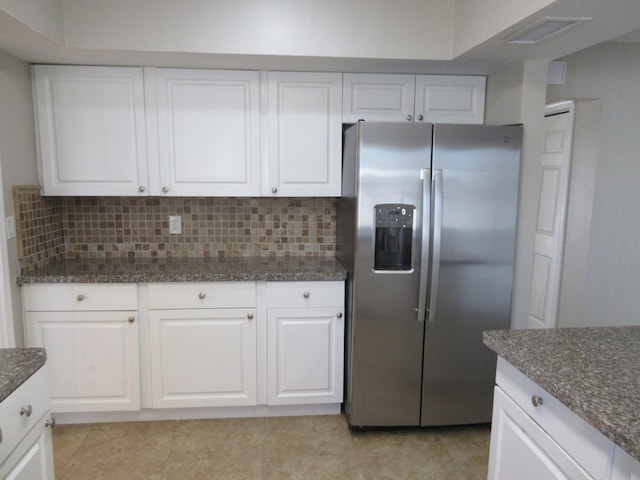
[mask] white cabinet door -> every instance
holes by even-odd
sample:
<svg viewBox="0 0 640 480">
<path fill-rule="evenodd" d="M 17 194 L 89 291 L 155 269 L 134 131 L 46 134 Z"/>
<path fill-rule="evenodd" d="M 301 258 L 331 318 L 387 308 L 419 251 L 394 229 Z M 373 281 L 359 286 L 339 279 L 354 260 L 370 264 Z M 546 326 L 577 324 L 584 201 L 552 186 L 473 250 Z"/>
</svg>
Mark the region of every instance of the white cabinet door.
<svg viewBox="0 0 640 480">
<path fill-rule="evenodd" d="M 640 462 L 631 456 L 619 447 L 616 446 L 614 451 L 613 466 L 611 480 L 640 480 Z"/>
<path fill-rule="evenodd" d="M 196 196 L 254 196 L 260 193 L 260 108 L 259 72 L 171 69 L 145 69 L 145 91 L 150 118 L 157 121 L 157 156 L 159 160 L 159 172 L 155 172 L 156 164 L 150 164 L 151 195 Z"/>
<path fill-rule="evenodd" d="M 570 480 L 589 479 L 593 478 L 574 461 L 564 449 L 539 426 L 498 387 L 495 387 L 488 480 L 522 480 L 559 479 Z"/>
<path fill-rule="evenodd" d="M 25 313 L 29 346 L 46 348 L 50 374 L 52 412 L 128 411 L 140 409 L 139 339 L 137 311 L 126 311 L 92 312 L 86 311 L 32 312 Z"/>
<path fill-rule="evenodd" d="M 145 194 L 148 185 L 143 83 L 143 72 L 140 68 L 60 66 L 39 66 L 34 67 L 35 106 L 39 145 L 39 158 L 45 195 L 56 195 L 129 196 Z"/>
<path fill-rule="evenodd" d="M 341 162 L 342 124 L 341 115 L 342 93 L 342 75 L 334 73 L 314 73 L 266 72 L 268 95 L 267 105 L 268 151 L 269 179 L 267 184 L 263 184 L 263 195 L 294 196 L 339 196 L 341 192 Z"/>
<path fill-rule="evenodd" d="M 343 336 L 344 328 L 341 308 L 306 308 L 268 309 L 267 330 L 267 350 L 268 354 L 267 369 L 268 405 L 300 404 L 341 403 L 343 398 Z"/>
<path fill-rule="evenodd" d="M 343 74 L 343 123 L 354 123 L 359 120 L 374 121 L 380 121 L 413 122 L 414 108 L 415 75 L 387 74 Z"/>
<path fill-rule="evenodd" d="M 24 441 L 26 445 L 26 451 L 17 459 L 9 459 L 6 465 L 0 466 L 0 478 L 7 480 L 55 480 L 53 454 L 53 450 L 51 428 L 47 428 L 42 425 L 40 425 L 31 431 Z M 15 453 L 22 450 L 22 444 Z M 42 418 L 41 423 L 46 422 Z"/>
<path fill-rule="evenodd" d="M 150 328 L 153 404 L 153 408 L 257 405 L 256 388 L 256 312 L 254 308 L 234 309 L 208 309 L 154 310 L 149 312 Z"/>
<path fill-rule="evenodd" d="M 484 123 L 485 77 L 477 76 L 416 75 L 415 109 L 415 120 L 433 123 L 453 123 L 480 124 Z"/>
</svg>

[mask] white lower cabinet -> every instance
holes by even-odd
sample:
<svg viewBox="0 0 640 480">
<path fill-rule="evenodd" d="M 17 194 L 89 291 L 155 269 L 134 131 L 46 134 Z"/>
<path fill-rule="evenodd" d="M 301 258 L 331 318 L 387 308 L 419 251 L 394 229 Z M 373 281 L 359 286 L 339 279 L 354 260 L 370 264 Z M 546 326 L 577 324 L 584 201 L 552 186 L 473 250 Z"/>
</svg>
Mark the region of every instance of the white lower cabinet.
<svg viewBox="0 0 640 480">
<path fill-rule="evenodd" d="M 488 479 L 505 480 L 517 479 L 521 480 L 560 479 L 593 479 L 569 455 L 559 444 L 555 441 L 499 388 L 495 387 L 494 408 L 491 438 L 491 458 Z"/>
<path fill-rule="evenodd" d="M 152 404 L 154 408 L 232 406 L 257 405 L 256 331 L 255 282 L 220 282 L 197 284 L 153 284 L 148 286 L 150 334 Z"/>
<path fill-rule="evenodd" d="M 615 480 L 640 480 L 640 463 L 554 397 L 503 359 L 498 358 L 494 399 L 488 480 L 580 479 Z"/>
<path fill-rule="evenodd" d="M 166 310 L 150 311 L 150 326 L 153 408 L 256 405 L 256 335 L 255 308 L 240 309 Z"/>
<path fill-rule="evenodd" d="M 270 405 L 325 403 L 341 403 L 343 398 L 343 355 L 344 323 L 343 282 L 274 282 L 267 285 L 267 398 Z"/>
<path fill-rule="evenodd" d="M 177 409 L 170 412 L 161 409 L 234 407 L 220 412 L 251 416 L 268 414 L 270 406 L 278 406 L 278 415 L 290 412 L 323 413 L 338 411 L 343 398 L 344 281 L 313 281 L 269 282 L 240 281 L 236 282 L 200 282 L 135 284 L 35 284 L 22 286 L 28 346 L 46 347 L 51 377 L 51 410 L 61 414 L 62 421 L 125 420 L 160 418 L 183 418 Z M 216 415 L 215 410 L 200 410 L 198 415 Z"/>
<path fill-rule="evenodd" d="M 139 334 L 137 304 L 137 289 L 135 285 L 121 285 L 69 284 L 51 285 L 40 284 L 23 286 L 27 341 L 28 347 L 46 347 L 51 381 L 51 407 L 53 412 L 131 411 L 140 409 Z"/>
<path fill-rule="evenodd" d="M 49 397 L 48 393 L 49 383 L 46 364 L 30 377 L 0 404 L 0 432 L 2 433 L 0 445 L 0 478 L 7 480 L 54 480 L 54 470 Z"/>
</svg>

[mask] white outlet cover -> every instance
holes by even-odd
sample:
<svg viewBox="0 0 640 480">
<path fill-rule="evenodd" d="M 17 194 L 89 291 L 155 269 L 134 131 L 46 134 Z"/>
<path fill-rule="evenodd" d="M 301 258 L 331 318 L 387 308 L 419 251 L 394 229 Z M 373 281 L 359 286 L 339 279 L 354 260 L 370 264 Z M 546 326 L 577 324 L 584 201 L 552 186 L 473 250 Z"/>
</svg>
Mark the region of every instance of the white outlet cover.
<svg viewBox="0 0 640 480">
<path fill-rule="evenodd" d="M 182 232 L 182 225 L 181 216 L 169 216 L 169 233 L 172 234 L 181 234 Z"/>
<path fill-rule="evenodd" d="M 12 239 L 16 237 L 15 218 L 12 216 L 10 216 L 5 218 L 6 227 L 7 239 Z"/>
</svg>

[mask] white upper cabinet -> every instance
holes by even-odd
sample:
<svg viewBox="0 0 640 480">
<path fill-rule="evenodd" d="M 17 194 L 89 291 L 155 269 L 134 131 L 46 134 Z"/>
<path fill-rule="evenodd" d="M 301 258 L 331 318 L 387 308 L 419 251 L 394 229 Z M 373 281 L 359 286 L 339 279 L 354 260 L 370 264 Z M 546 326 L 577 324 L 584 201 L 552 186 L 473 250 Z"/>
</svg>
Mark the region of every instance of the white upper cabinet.
<svg viewBox="0 0 640 480">
<path fill-rule="evenodd" d="M 359 120 L 376 121 L 398 121 L 444 123 L 482 124 L 484 120 L 485 77 L 479 76 L 413 75 L 377 74 L 344 74 L 343 123 L 353 123 Z"/>
<path fill-rule="evenodd" d="M 415 114 L 416 120 L 434 123 L 451 123 L 482 124 L 484 120 L 484 106 L 486 78 L 481 76 L 455 76 L 433 75 L 416 75 Z"/>
<path fill-rule="evenodd" d="M 338 73 L 316 73 L 266 72 L 267 89 L 268 89 L 266 114 L 267 118 L 267 136 L 268 181 L 263 184 L 263 195 L 292 196 L 341 196 L 341 129 L 342 75 Z"/>
<path fill-rule="evenodd" d="M 254 196 L 260 194 L 260 152 L 259 73 L 250 71 L 229 71 L 174 69 L 145 69 L 145 91 L 150 122 L 157 122 L 157 136 L 151 127 L 149 148 L 151 156 L 159 159 L 150 163 L 151 195 L 196 196 Z"/>
<path fill-rule="evenodd" d="M 378 74 L 344 74 L 343 101 L 343 123 L 354 123 L 359 120 L 376 121 L 413 121 L 415 85 L 415 75 Z"/>
<path fill-rule="evenodd" d="M 34 66 L 35 79 L 34 86 L 41 172 L 45 195 L 138 195 L 145 192 L 148 186 L 143 83 L 143 71 L 139 68 L 59 66 Z"/>
</svg>

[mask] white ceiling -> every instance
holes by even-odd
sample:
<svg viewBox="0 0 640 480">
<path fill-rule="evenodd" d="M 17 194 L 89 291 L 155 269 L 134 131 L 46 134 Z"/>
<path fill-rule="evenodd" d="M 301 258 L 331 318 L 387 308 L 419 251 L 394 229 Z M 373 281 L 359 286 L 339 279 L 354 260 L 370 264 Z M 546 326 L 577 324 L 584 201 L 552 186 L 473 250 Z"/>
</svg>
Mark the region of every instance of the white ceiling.
<svg viewBox="0 0 640 480">
<path fill-rule="evenodd" d="M 640 42 L 640 0 L 556 0 L 534 14 L 526 17 L 459 56 L 450 60 L 415 59 L 411 60 L 380 58 L 355 58 L 351 56 L 246 55 L 228 54 L 212 52 L 181 51 L 177 53 L 168 45 L 160 51 L 150 51 L 98 48 L 72 48 L 34 30 L 3 10 L 2 5 L 8 0 L 0 0 L 0 49 L 31 63 L 96 64 L 156 66 L 234 68 L 300 70 L 326 70 L 370 72 L 455 73 L 487 74 L 502 68 L 509 64 L 529 59 L 541 59 L 552 60 L 599 43 L 610 40 Z M 535 45 L 503 45 L 498 40 L 545 16 L 558 17 L 592 17 L 591 21 Z M 354 39 L 358 36 L 357 26 L 354 26 Z M 116 9 L 119 2 L 112 2 Z"/>
</svg>

